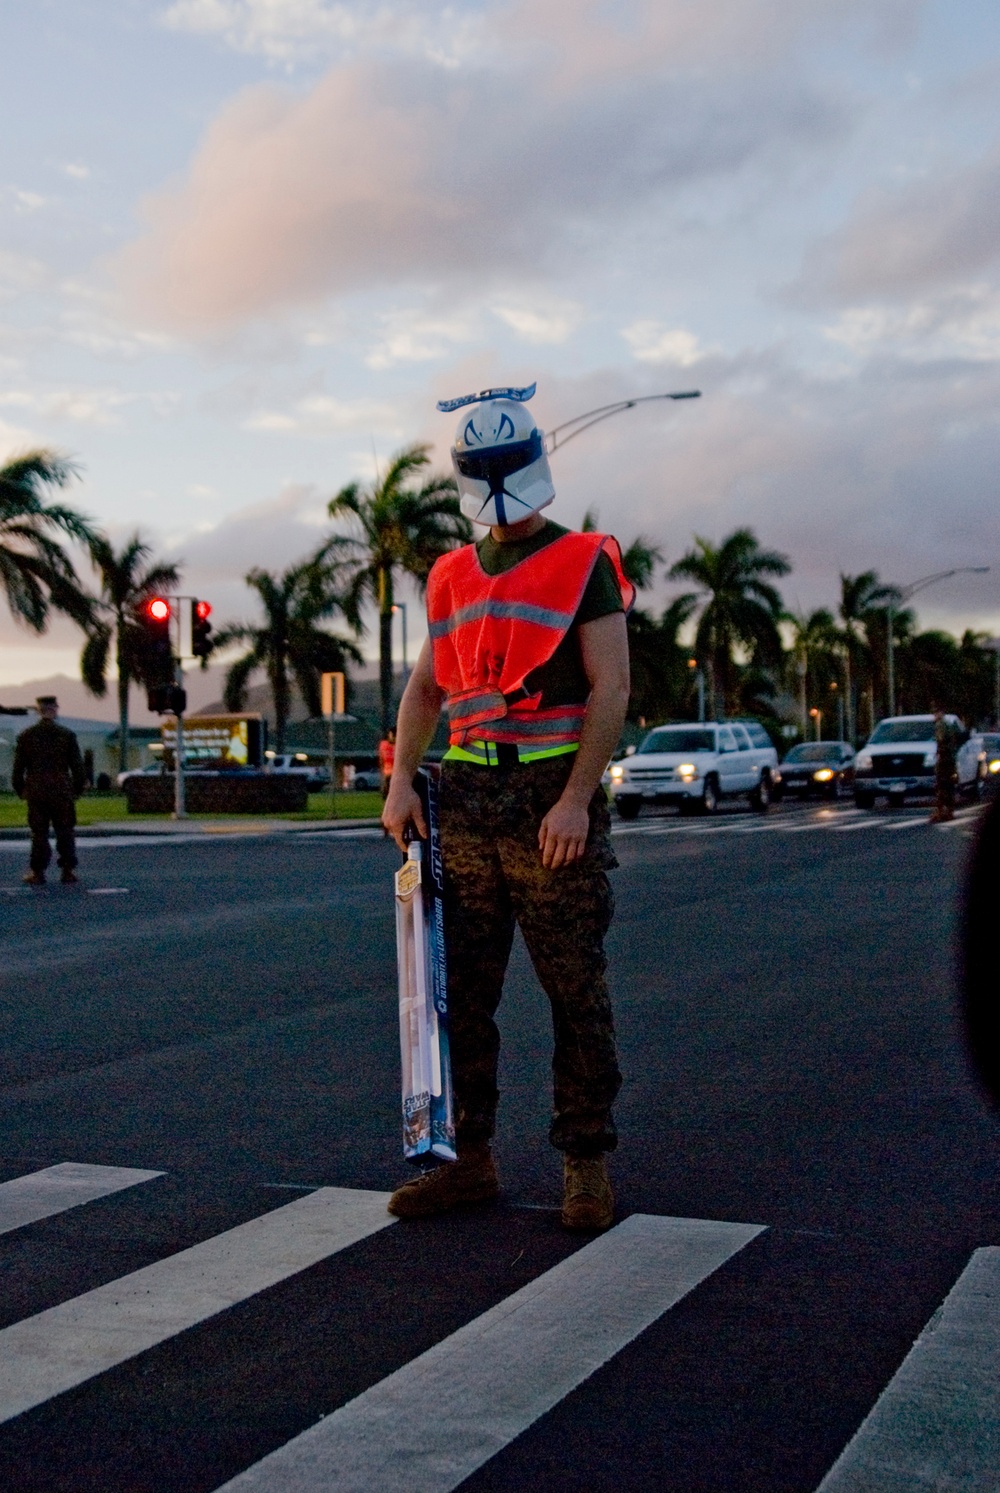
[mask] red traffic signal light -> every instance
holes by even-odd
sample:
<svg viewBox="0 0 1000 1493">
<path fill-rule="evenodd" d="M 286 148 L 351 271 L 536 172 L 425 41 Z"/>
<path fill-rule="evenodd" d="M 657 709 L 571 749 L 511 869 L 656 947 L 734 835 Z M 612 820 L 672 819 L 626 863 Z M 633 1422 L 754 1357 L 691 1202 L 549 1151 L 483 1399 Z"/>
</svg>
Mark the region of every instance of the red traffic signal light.
<svg viewBox="0 0 1000 1493">
<path fill-rule="evenodd" d="M 153 597 L 146 603 L 146 611 L 149 618 L 153 621 L 159 623 L 169 621 L 171 610 L 169 601 L 161 597 Z"/>
<path fill-rule="evenodd" d="M 193 600 L 191 604 L 191 616 L 192 656 L 205 659 L 211 654 L 213 647 L 211 639 L 212 625 L 208 619 L 211 613 L 211 604 L 204 600 Z"/>
</svg>

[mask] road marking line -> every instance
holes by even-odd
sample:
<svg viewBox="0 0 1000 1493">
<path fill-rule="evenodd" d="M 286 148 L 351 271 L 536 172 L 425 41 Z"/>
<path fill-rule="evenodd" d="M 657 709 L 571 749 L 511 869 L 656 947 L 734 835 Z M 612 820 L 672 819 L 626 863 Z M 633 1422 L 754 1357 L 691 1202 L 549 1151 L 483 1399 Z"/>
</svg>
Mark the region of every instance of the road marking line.
<svg viewBox="0 0 1000 1493">
<path fill-rule="evenodd" d="M 634 1215 L 224 1485 L 225 1493 L 328 1493 L 448 1493 L 512 1441 L 762 1231 L 762 1226 Z"/>
<path fill-rule="evenodd" d="M 841 833 L 877 827 L 883 822 L 873 817 L 867 820 L 840 825 L 836 825 L 830 826 L 832 832 L 837 832 Z"/>
<path fill-rule="evenodd" d="M 881 826 L 884 831 L 895 831 L 907 829 L 919 825 L 924 825 L 929 822 L 927 814 L 899 821 L 885 822 Z"/>
<path fill-rule="evenodd" d="M 396 1222 L 385 1212 L 389 1194 L 337 1188 L 324 1188 L 190 1248 L 24 1320 L 0 1332 L 0 1421 L 8 1420 L 121 1363 Z"/>
<path fill-rule="evenodd" d="M 162 1171 L 92 1165 L 64 1162 L 0 1184 L 0 1234 L 12 1231 L 31 1223 L 164 1175 Z"/>
<path fill-rule="evenodd" d="M 997 1388 L 1000 1383 L 1000 1247 L 978 1248 L 938 1312 L 933 1316 L 859 1430 L 824 1479 L 816 1493 L 905 1493 L 919 1489 L 962 1489 L 966 1493 L 997 1493 L 1000 1464 L 1000 1417 L 997 1413 Z"/>
</svg>

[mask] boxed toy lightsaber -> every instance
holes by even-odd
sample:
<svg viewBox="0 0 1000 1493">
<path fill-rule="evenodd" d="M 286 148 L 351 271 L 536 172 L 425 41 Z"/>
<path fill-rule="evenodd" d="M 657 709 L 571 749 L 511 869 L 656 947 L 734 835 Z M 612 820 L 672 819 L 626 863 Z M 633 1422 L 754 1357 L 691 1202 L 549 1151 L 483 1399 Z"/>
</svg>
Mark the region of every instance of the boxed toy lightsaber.
<svg viewBox="0 0 1000 1493">
<path fill-rule="evenodd" d="M 454 1112 L 447 1024 L 447 965 L 444 924 L 443 883 L 438 816 L 438 780 L 434 770 L 421 769 L 415 782 L 423 804 L 429 839 L 410 842 L 407 859 L 395 875 L 395 893 L 402 1087 L 403 1148 L 405 1157 L 411 1161 L 455 1160 Z"/>
</svg>

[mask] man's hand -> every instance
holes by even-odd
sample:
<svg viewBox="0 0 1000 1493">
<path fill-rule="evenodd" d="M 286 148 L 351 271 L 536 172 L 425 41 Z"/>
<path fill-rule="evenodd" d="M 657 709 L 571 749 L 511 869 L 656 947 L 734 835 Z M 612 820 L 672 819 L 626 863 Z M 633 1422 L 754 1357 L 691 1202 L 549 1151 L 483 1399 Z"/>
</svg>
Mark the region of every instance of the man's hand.
<svg viewBox="0 0 1000 1493">
<path fill-rule="evenodd" d="M 538 837 L 543 867 L 554 870 L 578 860 L 584 853 L 589 831 L 589 810 L 564 794 L 548 812 L 541 824 Z"/>
<path fill-rule="evenodd" d="M 382 826 L 390 833 L 404 855 L 407 849 L 405 833 L 408 826 L 413 825 L 421 837 L 427 839 L 428 833 L 419 796 L 410 783 L 394 771 L 391 779 L 389 791 L 382 814 Z"/>
</svg>

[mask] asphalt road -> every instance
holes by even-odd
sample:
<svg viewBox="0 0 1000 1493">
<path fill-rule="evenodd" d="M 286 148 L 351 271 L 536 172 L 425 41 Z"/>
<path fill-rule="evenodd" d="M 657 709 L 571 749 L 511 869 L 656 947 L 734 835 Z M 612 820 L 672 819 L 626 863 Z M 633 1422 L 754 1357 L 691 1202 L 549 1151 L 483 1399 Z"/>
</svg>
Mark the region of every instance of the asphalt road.
<svg viewBox="0 0 1000 1493">
<path fill-rule="evenodd" d="M 783 807 L 762 820 L 738 809 L 711 823 L 644 817 L 619 833 L 611 975 L 626 1083 L 616 1112 L 622 1139 L 612 1170 L 622 1214 L 765 1226 L 568 1390 L 557 1395 L 462 1482 L 463 1490 L 813 1493 L 980 1245 L 1000 1245 L 999 1129 L 969 1080 L 954 1012 L 952 927 L 972 821 L 939 830 L 914 813 Z M 163 1175 L 0 1234 L 0 1330 L 59 1306 L 329 1187 L 388 1192 L 400 1179 L 392 878 L 397 853 L 375 834 L 83 844 L 81 889 L 20 890 L 23 851 L 0 844 L 0 1184 L 60 1163 L 148 1169 Z M 516 947 L 502 1013 L 501 1204 L 457 1217 L 380 1229 L 181 1328 L 0 1425 L 0 1486 L 49 1493 L 208 1493 L 559 1267 L 587 1243 L 558 1229 L 559 1162 L 546 1143 L 549 1045 L 546 1005 L 521 946 Z M 429 1425 L 447 1408 L 434 1399 L 421 1409 Z M 477 1392 L 463 1377 L 446 1400 Z M 604 1274 L 588 1289 L 600 1308 Z"/>
</svg>

